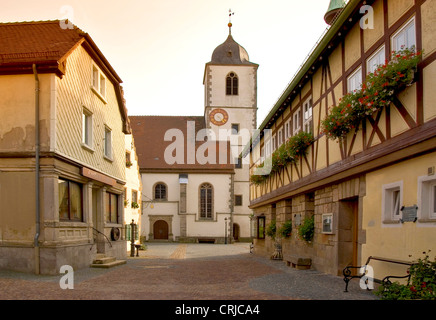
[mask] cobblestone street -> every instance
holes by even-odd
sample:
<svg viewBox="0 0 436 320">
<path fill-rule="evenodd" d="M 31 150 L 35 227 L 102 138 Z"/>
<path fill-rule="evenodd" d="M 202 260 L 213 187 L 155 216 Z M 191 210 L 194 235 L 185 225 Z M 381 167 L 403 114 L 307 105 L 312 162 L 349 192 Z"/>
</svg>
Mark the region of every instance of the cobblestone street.
<svg viewBox="0 0 436 320">
<path fill-rule="evenodd" d="M 311 270 L 296 270 L 289 267 L 282 261 L 275 261 L 249 254 L 249 244 L 216 245 L 206 244 L 172 244 L 154 243 L 147 245 L 147 250 L 140 252 L 140 257 L 129 257 L 126 264 L 109 269 L 88 268 L 74 271 L 74 289 L 60 289 L 60 280 L 64 273 L 57 276 L 40 276 L 4 271 L 0 271 L 0 300 L 13 300 L 297 300 L 301 299 L 324 300 L 371 300 L 376 299 L 375 295 L 359 288 L 358 283 L 351 283 L 349 292 L 344 294 L 344 283 L 342 278 L 324 274 Z"/>
</svg>

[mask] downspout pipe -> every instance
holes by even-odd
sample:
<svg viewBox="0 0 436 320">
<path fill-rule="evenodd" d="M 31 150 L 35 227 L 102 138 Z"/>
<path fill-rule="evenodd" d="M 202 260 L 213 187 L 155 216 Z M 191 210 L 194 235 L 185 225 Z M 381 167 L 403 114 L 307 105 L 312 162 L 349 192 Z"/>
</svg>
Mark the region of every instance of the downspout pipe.
<svg viewBox="0 0 436 320">
<path fill-rule="evenodd" d="M 40 227 L 40 188 L 39 184 L 40 176 L 40 135 L 39 124 L 40 110 L 39 101 L 40 85 L 36 65 L 32 64 L 33 72 L 35 79 L 35 198 L 36 220 L 36 224 L 34 240 L 35 262 L 35 274 L 40 274 L 40 249 L 39 245 Z"/>
</svg>

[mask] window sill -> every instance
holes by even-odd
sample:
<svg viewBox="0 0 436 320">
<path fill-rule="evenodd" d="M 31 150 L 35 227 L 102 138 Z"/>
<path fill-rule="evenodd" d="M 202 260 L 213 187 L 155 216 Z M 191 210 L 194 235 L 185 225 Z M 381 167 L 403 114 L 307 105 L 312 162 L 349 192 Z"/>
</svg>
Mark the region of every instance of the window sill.
<svg viewBox="0 0 436 320">
<path fill-rule="evenodd" d="M 114 161 L 113 158 L 108 157 L 108 156 L 105 155 L 103 156 L 105 160 L 112 163 Z"/>
<path fill-rule="evenodd" d="M 385 224 L 401 224 L 401 221 L 399 220 L 383 220 L 382 223 Z"/>
<path fill-rule="evenodd" d="M 93 86 L 91 86 L 91 91 L 93 91 L 99 98 L 104 104 L 108 104 L 108 103 L 105 97 Z"/>
<path fill-rule="evenodd" d="M 417 220 L 418 222 L 423 223 L 436 223 L 436 218 L 421 218 Z"/>
<path fill-rule="evenodd" d="M 95 151 L 93 148 L 85 143 L 82 142 L 81 145 L 82 148 L 92 153 L 96 152 Z"/>
</svg>

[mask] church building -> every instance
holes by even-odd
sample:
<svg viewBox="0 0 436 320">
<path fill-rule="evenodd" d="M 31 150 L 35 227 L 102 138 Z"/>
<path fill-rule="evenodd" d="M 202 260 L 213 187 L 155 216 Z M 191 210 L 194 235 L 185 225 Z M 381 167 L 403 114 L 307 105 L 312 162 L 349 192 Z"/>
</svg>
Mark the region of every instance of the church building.
<svg viewBox="0 0 436 320">
<path fill-rule="evenodd" d="M 242 163 L 239 155 L 256 126 L 257 98 L 257 64 L 250 62 L 247 51 L 233 39 L 229 22 L 229 34 L 226 40 L 214 50 L 211 61 L 205 64 L 204 79 L 204 98 L 203 115 L 195 116 L 129 116 L 137 149 L 137 153 L 143 186 L 142 193 L 141 239 L 148 241 L 165 241 L 230 243 L 234 241 L 251 241 L 249 198 L 249 165 Z"/>
</svg>

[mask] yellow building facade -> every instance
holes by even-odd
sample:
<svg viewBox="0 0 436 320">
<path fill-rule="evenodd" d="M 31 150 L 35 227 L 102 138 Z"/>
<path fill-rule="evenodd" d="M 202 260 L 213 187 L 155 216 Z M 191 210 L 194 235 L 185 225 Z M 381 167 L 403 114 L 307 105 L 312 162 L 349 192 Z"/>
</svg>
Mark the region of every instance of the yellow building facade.
<svg viewBox="0 0 436 320">
<path fill-rule="evenodd" d="M 409 261 L 423 257 L 422 252 L 431 250 L 433 255 L 436 251 L 436 152 L 436 111 L 434 87 L 436 83 L 436 50 L 435 23 L 436 1 L 392 0 L 349 1 L 337 15 L 313 51 L 260 126 L 261 134 L 244 153 L 250 156 L 251 174 L 285 142 L 303 130 L 312 134 L 313 138 L 304 155 L 250 186 L 250 206 L 254 211 L 253 226 L 255 253 L 272 256 L 279 243 L 284 259 L 308 258 L 315 269 L 337 275 L 348 265 L 363 265 L 370 255 Z M 341 139 L 329 139 L 323 130 L 322 122 L 347 93 L 359 89 L 368 74 L 391 59 L 391 52 L 413 47 L 423 54 L 411 85 L 394 96 L 391 104 L 374 112 Z M 273 220 L 278 231 L 287 220 L 293 225 L 291 237 L 276 236 L 275 240 L 264 232 Z M 298 233 L 306 218 L 314 217 L 314 237 L 310 242 L 302 240 Z M 374 269 L 376 277 L 395 271 L 386 264 L 380 264 Z"/>
</svg>

